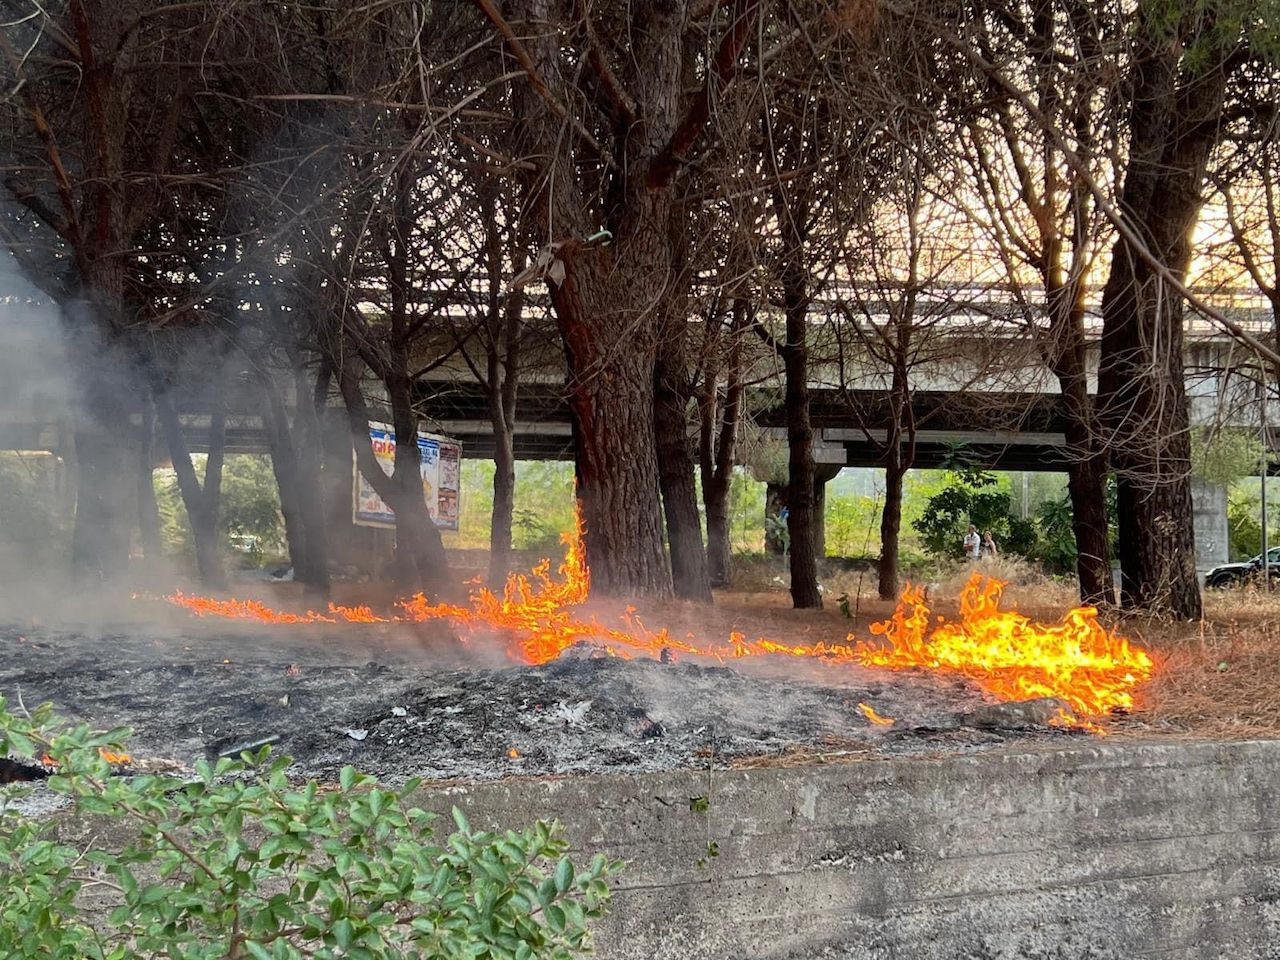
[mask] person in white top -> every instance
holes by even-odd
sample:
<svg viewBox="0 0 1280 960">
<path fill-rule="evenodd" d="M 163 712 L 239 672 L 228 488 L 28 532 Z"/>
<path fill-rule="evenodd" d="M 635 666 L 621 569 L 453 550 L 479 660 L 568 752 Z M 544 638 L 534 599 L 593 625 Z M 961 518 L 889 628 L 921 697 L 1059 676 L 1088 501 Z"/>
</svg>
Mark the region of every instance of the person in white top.
<svg viewBox="0 0 1280 960">
<path fill-rule="evenodd" d="M 963 543 L 966 559 L 971 562 L 979 559 L 981 554 L 982 540 L 975 525 L 969 524 L 967 533 L 964 538 Z"/>
<path fill-rule="evenodd" d="M 995 558 L 998 554 L 998 549 L 991 532 L 989 530 L 983 532 L 982 552 L 990 558 Z"/>
</svg>

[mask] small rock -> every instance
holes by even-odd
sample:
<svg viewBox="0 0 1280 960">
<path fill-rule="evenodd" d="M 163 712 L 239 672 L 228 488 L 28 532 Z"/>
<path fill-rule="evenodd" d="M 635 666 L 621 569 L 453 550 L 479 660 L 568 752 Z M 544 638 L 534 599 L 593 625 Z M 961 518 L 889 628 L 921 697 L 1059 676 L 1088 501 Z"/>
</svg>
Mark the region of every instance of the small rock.
<svg viewBox="0 0 1280 960">
<path fill-rule="evenodd" d="M 347 736 L 356 741 L 364 741 L 368 735 L 368 731 L 365 729 L 355 729 L 349 728 L 344 730 L 344 732 Z"/>
<path fill-rule="evenodd" d="M 408 711 L 403 707 L 397 706 L 393 707 L 391 711 L 393 716 L 399 717 L 403 717 L 407 716 Z"/>
<path fill-rule="evenodd" d="M 1059 715 L 1060 711 L 1066 710 L 1066 703 L 1056 698 L 1040 698 L 1032 700 L 985 705 L 965 714 L 960 719 L 964 725 L 980 729 L 1016 730 L 1047 726 L 1050 720 Z"/>
</svg>

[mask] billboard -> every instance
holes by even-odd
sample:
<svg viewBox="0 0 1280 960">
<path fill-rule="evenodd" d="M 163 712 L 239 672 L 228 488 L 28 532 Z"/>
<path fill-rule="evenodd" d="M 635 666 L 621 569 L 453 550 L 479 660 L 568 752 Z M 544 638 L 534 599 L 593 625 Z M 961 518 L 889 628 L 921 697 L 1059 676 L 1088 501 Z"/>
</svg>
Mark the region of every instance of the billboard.
<svg viewBox="0 0 1280 960">
<path fill-rule="evenodd" d="M 459 521 L 461 447 L 457 441 L 420 432 L 417 439 L 420 455 L 423 490 L 428 512 L 438 528 L 444 530 L 457 530 Z M 353 458 L 354 485 L 353 522 L 358 525 L 385 527 L 394 527 L 394 514 L 358 470 Z M 394 428 L 384 423 L 370 423 L 370 436 L 375 458 L 388 476 L 393 473 L 396 445 Z"/>
</svg>

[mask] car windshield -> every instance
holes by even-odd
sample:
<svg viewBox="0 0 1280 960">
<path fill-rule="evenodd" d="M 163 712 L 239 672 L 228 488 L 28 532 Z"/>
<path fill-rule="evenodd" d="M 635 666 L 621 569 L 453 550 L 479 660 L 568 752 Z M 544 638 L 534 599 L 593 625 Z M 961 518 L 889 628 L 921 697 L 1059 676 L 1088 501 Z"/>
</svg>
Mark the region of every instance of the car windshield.
<svg viewBox="0 0 1280 960">
<path fill-rule="evenodd" d="M 1267 552 L 1267 562 L 1269 566 L 1280 566 L 1280 547 L 1270 548 Z M 1252 558 L 1250 562 L 1256 564 L 1261 565 L 1262 561 L 1262 555 L 1260 554 Z"/>
</svg>

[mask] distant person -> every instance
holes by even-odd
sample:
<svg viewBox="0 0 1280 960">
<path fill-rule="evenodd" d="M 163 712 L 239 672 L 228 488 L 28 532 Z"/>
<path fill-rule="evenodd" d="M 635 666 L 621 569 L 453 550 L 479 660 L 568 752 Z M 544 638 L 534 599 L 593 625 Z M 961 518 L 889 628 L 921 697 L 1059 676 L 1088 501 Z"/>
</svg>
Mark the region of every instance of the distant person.
<svg viewBox="0 0 1280 960">
<path fill-rule="evenodd" d="M 994 558 L 998 556 L 998 549 L 991 532 L 989 530 L 983 532 L 982 549 L 982 554 L 990 558 Z"/>
<path fill-rule="evenodd" d="M 981 554 L 982 540 L 974 524 L 969 524 L 968 529 L 963 541 L 964 551 L 966 559 L 971 562 L 978 560 Z"/>
</svg>

